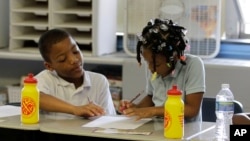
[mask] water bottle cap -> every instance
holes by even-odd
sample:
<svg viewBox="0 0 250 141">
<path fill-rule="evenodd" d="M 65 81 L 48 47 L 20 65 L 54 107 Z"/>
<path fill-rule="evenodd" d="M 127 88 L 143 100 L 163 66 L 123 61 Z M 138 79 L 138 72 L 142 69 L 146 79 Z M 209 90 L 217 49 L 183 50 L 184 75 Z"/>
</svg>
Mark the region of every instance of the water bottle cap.
<svg viewBox="0 0 250 141">
<path fill-rule="evenodd" d="M 24 79 L 24 83 L 37 83 L 37 79 L 33 77 L 35 76 L 31 73 L 29 73 L 27 77 Z"/>
<path fill-rule="evenodd" d="M 230 88 L 230 84 L 223 83 L 221 86 L 223 88 Z"/>
<path fill-rule="evenodd" d="M 177 85 L 173 85 L 172 88 L 173 89 L 168 90 L 167 93 L 169 95 L 182 95 L 182 91 L 178 89 Z"/>
</svg>

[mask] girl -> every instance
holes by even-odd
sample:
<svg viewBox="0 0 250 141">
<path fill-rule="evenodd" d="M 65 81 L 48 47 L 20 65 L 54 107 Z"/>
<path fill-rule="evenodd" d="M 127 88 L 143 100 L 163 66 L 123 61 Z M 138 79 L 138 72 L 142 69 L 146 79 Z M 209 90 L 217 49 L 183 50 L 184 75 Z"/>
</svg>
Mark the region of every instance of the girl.
<svg viewBox="0 0 250 141">
<path fill-rule="evenodd" d="M 205 74 L 204 65 L 202 61 L 199 57 L 192 55 L 188 54 L 184 55 L 184 51 L 188 45 L 187 39 L 185 37 L 185 28 L 173 23 L 171 20 L 166 20 L 156 19 L 153 21 L 152 19 L 143 29 L 141 35 L 139 35 L 139 40 L 137 44 L 137 60 L 141 65 L 141 54 L 148 67 L 149 72 L 147 75 L 148 80 L 146 88 L 146 96 L 137 104 L 128 102 L 130 101 L 122 100 L 120 103 L 120 112 L 128 116 L 136 116 L 136 120 L 156 116 L 164 116 L 164 103 L 167 99 L 166 94 L 167 90 L 171 89 L 173 84 L 177 84 L 178 88 L 183 91 L 183 99 L 185 103 L 184 114 L 186 121 L 192 121 L 200 119 L 201 122 L 201 104 L 204 92 L 205 92 Z M 121 111 L 124 107 L 126 109 Z"/>
</svg>

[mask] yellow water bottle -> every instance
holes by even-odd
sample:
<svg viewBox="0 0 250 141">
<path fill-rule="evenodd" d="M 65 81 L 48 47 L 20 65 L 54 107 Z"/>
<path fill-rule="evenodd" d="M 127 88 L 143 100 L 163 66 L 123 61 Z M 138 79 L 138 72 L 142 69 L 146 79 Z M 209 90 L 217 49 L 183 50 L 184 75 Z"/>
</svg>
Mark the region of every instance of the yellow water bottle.
<svg viewBox="0 0 250 141">
<path fill-rule="evenodd" d="M 164 112 L 164 135 L 166 138 L 175 139 L 179 139 L 183 138 L 184 134 L 184 103 L 182 99 L 182 91 L 177 88 L 177 85 L 173 85 L 171 89 L 167 91 L 167 97 L 168 97 L 165 103 Z"/>
<path fill-rule="evenodd" d="M 22 88 L 21 95 L 21 122 L 25 124 L 31 124 L 38 123 L 39 121 L 39 91 L 37 87 L 37 81 L 34 77 L 32 73 L 29 73 L 27 77 L 24 80 L 24 87 Z"/>
</svg>

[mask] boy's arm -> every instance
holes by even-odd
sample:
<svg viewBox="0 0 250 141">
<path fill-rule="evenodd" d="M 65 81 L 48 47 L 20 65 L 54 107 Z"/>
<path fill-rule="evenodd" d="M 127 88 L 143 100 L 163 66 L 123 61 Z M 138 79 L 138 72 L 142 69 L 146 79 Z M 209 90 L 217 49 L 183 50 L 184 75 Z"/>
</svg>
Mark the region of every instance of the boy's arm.
<svg viewBox="0 0 250 141">
<path fill-rule="evenodd" d="M 42 92 L 40 92 L 40 109 L 51 112 L 59 112 L 63 113 L 74 114 L 73 111 L 74 111 L 74 107 L 73 105 L 66 102 L 50 95 L 46 94 Z"/>
<path fill-rule="evenodd" d="M 51 112 L 57 112 L 66 113 L 78 116 L 88 117 L 93 116 L 99 116 L 105 114 L 105 112 L 103 108 L 93 103 L 92 102 L 86 105 L 84 105 L 76 106 L 59 99 L 50 95 L 40 92 L 40 109 Z"/>
</svg>

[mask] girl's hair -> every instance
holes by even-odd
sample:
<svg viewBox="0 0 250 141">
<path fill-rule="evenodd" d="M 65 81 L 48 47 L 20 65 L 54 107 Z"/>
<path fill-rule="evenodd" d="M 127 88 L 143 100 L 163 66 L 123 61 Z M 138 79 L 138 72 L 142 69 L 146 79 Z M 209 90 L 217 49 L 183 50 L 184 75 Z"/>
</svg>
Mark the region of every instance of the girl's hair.
<svg viewBox="0 0 250 141">
<path fill-rule="evenodd" d="M 50 62 L 51 61 L 49 57 L 49 54 L 51 49 L 53 45 L 71 36 L 68 32 L 61 29 L 52 29 L 50 30 L 49 30 L 42 34 L 39 40 L 38 45 L 40 53 L 43 58 L 46 62 Z"/>
<path fill-rule="evenodd" d="M 186 47 L 188 42 L 185 36 L 186 29 L 183 27 L 173 23 L 172 20 L 155 19 L 154 21 L 150 20 L 147 25 L 143 29 L 141 35 L 138 35 L 139 41 L 138 39 L 137 48 L 137 60 L 140 65 L 141 63 L 141 47 L 149 49 L 152 51 L 153 55 L 154 70 L 156 69 L 155 66 L 155 55 L 157 54 L 161 54 L 165 56 L 169 66 L 173 68 L 175 67 L 174 54 L 177 54 L 178 60 L 179 58 L 181 62 L 184 66 L 186 64 L 185 60 L 184 51 Z"/>
</svg>

